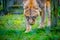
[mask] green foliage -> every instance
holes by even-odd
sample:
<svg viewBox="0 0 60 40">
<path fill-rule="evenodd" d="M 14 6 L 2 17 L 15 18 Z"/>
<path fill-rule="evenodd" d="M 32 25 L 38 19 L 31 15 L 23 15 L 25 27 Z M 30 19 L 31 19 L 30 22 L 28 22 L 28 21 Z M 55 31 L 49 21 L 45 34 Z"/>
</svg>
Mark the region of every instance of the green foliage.
<svg viewBox="0 0 60 40">
<path fill-rule="evenodd" d="M 46 27 L 42 29 L 38 29 L 37 27 L 39 26 L 40 17 L 37 18 L 36 20 L 37 20 L 35 24 L 36 25 L 32 25 L 32 31 L 31 31 L 28 33 L 26 33 L 24 32 L 26 27 L 25 26 L 26 24 L 24 15 L 20 14 L 22 15 L 11 14 L 13 15 L 10 14 L 8 15 L 0 16 L 0 40 L 59 40 L 60 39 L 60 35 L 59 32 L 60 34 L 59 29 L 60 31 L 59 27 L 54 27 L 50 28 Z M 46 18 L 46 20 L 47 20 L 47 19 Z M 47 24 L 46 23 L 46 25 L 47 25 Z M 57 31 L 56 32 L 56 30 L 57 30 Z"/>
<path fill-rule="evenodd" d="M 0 11 L 3 10 L 3 5 L 1 3 L 0 7 Z"/>
</svg>

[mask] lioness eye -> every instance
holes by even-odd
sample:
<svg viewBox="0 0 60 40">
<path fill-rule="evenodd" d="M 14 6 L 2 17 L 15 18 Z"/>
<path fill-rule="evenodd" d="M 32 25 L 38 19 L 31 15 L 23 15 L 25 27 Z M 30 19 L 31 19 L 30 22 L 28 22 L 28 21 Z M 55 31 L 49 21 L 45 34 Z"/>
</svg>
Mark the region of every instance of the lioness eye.
<svg viewBox="0 0 60 40">
<path fill-rule="evenodd" d="M 31 17 L 34 18 L 36 18 L 36 16 Z"/>
<path fill-rule="evenodd" d="M 29 16 L 26 16 L 26 18 L 29 18 Z"/>
</svg>

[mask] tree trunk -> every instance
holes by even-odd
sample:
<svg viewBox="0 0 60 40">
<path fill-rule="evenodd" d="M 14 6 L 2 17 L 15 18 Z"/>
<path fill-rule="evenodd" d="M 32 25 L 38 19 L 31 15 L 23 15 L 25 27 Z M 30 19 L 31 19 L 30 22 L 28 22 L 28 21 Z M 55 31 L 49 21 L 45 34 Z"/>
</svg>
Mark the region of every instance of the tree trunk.
<svg viewBox="0 0 60 40">
<path fill-rule="evenodd" d="M 6 14 L 7 14 L 7 0 L 3 0 L 3 13 Z"/>
<path fill-rule="evenodd" d="M 51 8 L 53 8 L 52 11 L 51 16 L 52 14 L 51 18 L 52 16 L 52 23 L 51 21 L 52 26 L 57 26 L 57 22 L 58 12 L 58 0 L 51 0 L 52 4 L 51 2 Z"/>
</svg>

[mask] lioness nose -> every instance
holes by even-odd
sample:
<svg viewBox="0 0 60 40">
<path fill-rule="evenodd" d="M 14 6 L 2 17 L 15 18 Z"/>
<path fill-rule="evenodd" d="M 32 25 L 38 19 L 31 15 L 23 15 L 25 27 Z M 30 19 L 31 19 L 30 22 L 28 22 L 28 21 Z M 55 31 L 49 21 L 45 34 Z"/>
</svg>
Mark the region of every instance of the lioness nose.
<svg viewBox="0 0 60 40">
<path fill-rule="evenodd" d="M 29 19 L 29 22 L 32 23 L 34 21 L 31 19 Z"/>
<path fill-rule="evenodd" d="M 32 25 L 36 22 L 32 19 L 29 20 L 30 25 Z"/>
</svg>

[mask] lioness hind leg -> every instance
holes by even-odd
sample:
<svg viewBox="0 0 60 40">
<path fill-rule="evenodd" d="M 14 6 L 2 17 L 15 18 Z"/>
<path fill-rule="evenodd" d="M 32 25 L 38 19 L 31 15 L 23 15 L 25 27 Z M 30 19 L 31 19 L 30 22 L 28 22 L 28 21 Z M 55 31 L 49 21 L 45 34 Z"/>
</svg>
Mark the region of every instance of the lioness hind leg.
<svg viewBox="0 0 60 40">
<path fill-rule="evenodd" d="M 47 6 L 46 4 L 48 16 L 48 25 L 46 26 L 51 26 L 51 12 L 50 5 L 50 1 L 47 1 Z"/>
</svg>

